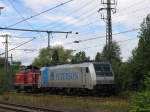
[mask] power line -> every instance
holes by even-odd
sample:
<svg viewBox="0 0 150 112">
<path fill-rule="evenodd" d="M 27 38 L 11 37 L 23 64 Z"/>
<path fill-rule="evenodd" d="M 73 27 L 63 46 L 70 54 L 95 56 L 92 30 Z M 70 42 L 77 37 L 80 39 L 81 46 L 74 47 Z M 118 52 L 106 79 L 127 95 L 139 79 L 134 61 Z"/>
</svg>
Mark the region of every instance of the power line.
<svg viewBox="0 0 150 112">
<path fill-rule="evenodd" d="M 16 13 L 20 16 L 22 20 L 25 20 L 25 17 L 20 13 L 11 0 L 8 0 L 8 1 Z M 29 26 L 33 29 L 34 29 L 32 25 L 26 20 L 25 22 L 29 25 L 27 26 Z"/>
<path fill-rule="evenodd" d="M 132 4 L 131 6 L 130 5 L 128 9 L 133 6 L 133 5 L 140 4 L 142 1 L 139 2 L 135 4 Z M 92 23 L 89 23 L 84 25 L 85 27 L 86 25 L 88 26 L 91 25 Z M 132 11 L 132 13 L 130 13 L 131 14 L 135 12 L 137 12 L 137 10 L 134 11 Z M 150 8 L 150 7 L 143 8 L 142 11 L 143 9 Z M 141 9 L 138 10 L 138 11 L 141 11 Z M 75 22 L 75 23 L 78 23 L 78 22 Z M 64 26 L 63 28 L 65 28 Z M 145 2 L 145 1 L 144 1 Z M 123 9 L 122 9 L 123 10 Z M 128 13 L 129 14 L 129 13 Z M 116 17 L 115 18 L 116 18 Z M 55 27 L 54 27 L 55 28 Z"/>
<path fill-rule="evenodd" d="M 137 36 L 136 38 L 123 40 L 119 41 L 115 41 L 118 43 L 123 43 L 129 41 L 131 41 L 137 39 Z M 82 49 L 83 49 L 87 50 L 95 47 L 99 47 L 100 45 L 99 44 L 91 47 L 81 48 Z M 79 51 L 79 50 L 78 49 L 78 51 Z"/>
<path fill-rule="evenodd" d="M 7 27 L 6 28 L 1 28 L 6 30 L 12 30 L 12 29 L 9 29 L 9 27 L 11 27 L 28 20 L 38 16 L 49 11 L 71 2 L 75 0 L 69 0 L 70 1 L 64 2 L 60 4 L 55 6 L 56 6 L 36 14 L 35 15 L 31 16 L 29 18 L 26 18 L 25 19 L 23 18 L 24 19 L 14 24 L 10 25 Z M 56 33 L 57 32 L 58 33 L 58 31 L 49 31 L 48 32 L 46 31 L 47 34 L 48 34 L 48 48 L 50 47 L 50 35 L 51 33 Z M 37 31 L 37 30 L 26 30 L 26 29 L 22 29 L 22 31 L 34 31 L 34 32 L 43 32 L 43 31 L 40 31 L 39 30 Z M 72 33 L 72 32 L 67 32 L 67 36 L 66 37 L 68 36 L 68 33 Z M 15 29 L 15 30 L 18 30 L 19 31 L 20 30 L 21 31 L 20 29 Z M 60 31 L 60 30 L 59 33 L 65 33 Z M 21 17 L 22 17 L 22 14 Z M 18 11 L 17 11 L 18 12 Z M 14 29 L 13 29 L 14 30 Z M 45 32 L 45 31 L 44 31 Z"/>
<path fill-rule="evenodd" d="M 19 11 L 15 6 L 13 2 L 15 1 L 9 0 L 8 1 L 9 3 L 17 14 L 18 14 L 23 21 L 25 18 Z M 35 29 L 26 19 L 25 23 L 26 21 L 27 25 L 33 29 Z M 44 36 L 40 33 L 37 34 L 41 34 L 39 35 Z"/>
<path fill-rule="evenodd" d="M 149 9 L 150 7 L 143 7 L 145 8 L 140 8 L 130 12 L 129 11 L 128 15 L 135 13 L 134 14 L 137 12 L 139 12 L 146 9 Z M 88 26 L 94 23 L 89 23 L 82 26 Z M 112 18 L 115 20 L 114 18 L 116 18 L 120 16 L 118 15 Z M 123 15 L 125 15 L 124 13 Z"/>
<path fill-rule="evenodd" d="M 70 16 L 74 14 L 75 13 L 79 12 L 80 10 L 85 8 L 86 7 L 90 5 L 88 4 L 92 5 L 90 4 L 94 1 L 92 0 L 90 1 L 79 8 L 73 11 L 66 15 L 66 16 Z M 58 26 L 62 24 L 61 22 L 57 23 L 59 24 L 51 24 L 43 26 L 44 27 L 54 26 L 51 28 L 55 28 L 56 25 Z M 63 18 L 63 17 L 57 20 L 57 21 L 61 21 Z"/>
<path fill-rule="evenodd" d="M 24 51 L 33 51 L 31 52 L 36 51 L 41 50 L 39 49 L 16 49 L 14 50 L 18 50 L 21 51 L 19 50 Z"/>
<path fill-rule="evenodd" d="M 148 0 L 143 0 L 145 1 L 142 0 L 138 2 L 130 5 L 130 6 L 124 8 L 120 10 L 119 9 L 119 13 L 125 11 L 127 10 L 125 9 L 129 9 L 135 7 L 133 6 L 141 5 L 141 3 L 143 3 Z"/>
<path fill-rule="evenodd" d="M 128 13 L 127 14 L 128 15 L 133 14 L 134 12 L 134 14 L 143 10 L 149 9 L 150 7 L 143 7 L 145 8 L 140 8 L 135 10 Z M 119 15 L 116 16 L 112 18 L 115 18 L 119 17 Z M 122 16 L 123 15 L 127 15 L 125 14 L 120 15 Z"/>
<path fill-rule="evenodd" d="M 129 30 L 116 33 L 115 33 L 111 35 L 116 35 L 123 34 L 136 31 L 140 29 L 141 28 L 136 28 L 138 29 L 133 29 Z M 91 38 L 83 40 L 79 40 L 79 43 L 93 40 L 101 38 L 105 38 L 107 36 L 98 36 L 100 37 Z"/>
<path fill-rule="evenodd" d="M 35 36 L 34 38 L 21 44 L 13 48 L 8 50 L 7 53 L 8 51 L 9 52 L 18 48 L 34 40 L 35 38 L 36 40 Z M 6 52 L 4 52 L 0 54 L 1 55 L 5 54 Z"/>
<path fill-rule="evenodd" d="M 150 8 L 150 7 L 145 7 L 143 8 L 137 9 L 133 11 L 128 13 L 127 15 L 133 14 L 134 12 L 134 14 L 143 10 L 148 9 Z M 88 26 L 93 24 L 94 23 L 89 23 L 82 26 L 87 27 L 85 26 L 89 27 Z M 116 18 L 120 16 L 115 16 L 116 17 L 113 17 L 114 21 Z M 124 13 L 123 15 L 125 15 Z M 115 19 L 114 19 L 114 18 L 115 18 Z"/>
<path fill-rule="evenodd" d="M 105 36 L 100 36 L 92 38 L 90 38 L 82 40 L 78 40 L 71 42 L 65 43 L 66 45 L 74 43 L 80 43 L 88 41 L 97 40 L 95 39 L 105 38 L 107 36 L 103 35 Z M 135 28 L 133 29 L 132 29 L 120 32 L 112 34 L 112 35 L 116 35 L 128 33 L 138 31 L 136 30 L 140 30 L 140 28 Z"/>
<path fill-rule="evenodd" d="M 150 8 L 150 7 L 145 7 L 143 8 L 137 9 L 133 11 L 128 13 L 128 14 L 132 14 L 146 9 Z M 87 24 L 82 25 L 82 27 L 85 26 L 83 27 L 88 26 L 94 23 L 89 23 Z M 112 18 L 117 18 L 118 16 L 114 17 Z M 137 5 L 139 3 L 138 1 Z M 78 23 L 77 21 L 76 23 Z M 64 26 L 63 28 L 65 28 Z M 130 7 L 131 7 L 131 6 L 130 5 Z"/>
<path fill-rule="evenodd" d="M 145 9 L 150 8 L 150 7 L 145 7 L 143 8 L 141 10 L 141 8 L 137 10 L 133 11 L 127 14 L 131 14 L 137 12 L 138 12 Z M 94 23 L 88 23 L 90 24 L 86 24 L 83 26 L 88 26 Z M 115 16 L 114 18 L 116 18 Z"/>
<path fill-rule="evenodd" d="M 146 8 L 141 8 L 128 13 L 128 15 L 135 13 L 134 14 L 137 12 L 150 8 L 150 7 L 144 7 Z M 97 24 L 95 23 L 91 22 L 93 23 L 88 23 L 81 26 L 83 27 L 84 25 L 84 28 L 89 26 L 93 24 Z M 116 17 L 113 17 L 114 21 L 116 18 L 120 16 L 115 16 Z M 124 13 L 124 15 L 125 15 L 125 14 Z M 115 19 L 114 19 L 114 18 L 115 18 Z"/>
<path fill-rule="evenodd" d="M 15 23 L 11 25 L 10 25 L 6 27 L 11 27 L 21 23 L 28 20 L 38 16 L 42 14 L 52 10 L 59 7 L 69 3 L 75 0 L 69 0 L 69 1 L 61 3 L 62 4 L 56 5 L 56 6 L 41 12 L 29 17 Z"/>
<path fill-rule="evenodd" d="M 95 11 L 91 13 L 87 13 L 86 15 L 82 14 L 85 16 L 81 16 L 84 18 L 79 18 L 78 21 L 75 21 L 68 25 L 63 26 L 59 27 L 59 28 L 63 29 L 70 26 L 74 24 L 76 24 L 82 21 L 83 21 L 88 18 L 88 17 L 93 15 L 94 13 L 95 15 Z M 54 28 L 58 27 L 56 26 L 57 27 L 52 27 Z"/>
<path fill-rule="evenodd" d="M 33 36 L 31 37 L 24 36 L 23 38 L 23 36 L 11 35 L 11 37 L 16 38 L 21 38 L 19 39 L 26 38 L 33 38 Z"/>
</svg>

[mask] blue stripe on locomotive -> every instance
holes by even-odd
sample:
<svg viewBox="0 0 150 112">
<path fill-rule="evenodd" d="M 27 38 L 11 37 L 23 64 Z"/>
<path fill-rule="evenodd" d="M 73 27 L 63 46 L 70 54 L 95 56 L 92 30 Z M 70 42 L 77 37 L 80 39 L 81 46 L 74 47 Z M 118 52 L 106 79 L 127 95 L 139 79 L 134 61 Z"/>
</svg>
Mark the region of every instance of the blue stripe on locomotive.
<svg viewBox="0 0 150 112">
<path fill-rule="evenodd" d="M 41 75 L 42 73 L 41 78 L 41 82 L 43 87 L 48 87 L 48 83 L 49 77 L 48 76 L 49 72 L 48 71 L 48 67 L 43 67 L 41 70 Z"/>
</svg>

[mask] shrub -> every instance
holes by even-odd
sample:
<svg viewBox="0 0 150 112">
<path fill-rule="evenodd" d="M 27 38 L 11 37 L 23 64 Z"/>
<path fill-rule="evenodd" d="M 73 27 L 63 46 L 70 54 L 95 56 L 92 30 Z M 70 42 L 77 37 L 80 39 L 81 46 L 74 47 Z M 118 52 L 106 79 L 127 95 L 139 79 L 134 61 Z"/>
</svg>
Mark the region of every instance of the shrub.
<svg viewBox="0 0 150 112">
<path fill-rule="evenodd" d="M 144 91 L 146 92 L 141 92 L 136 94 L 131 100 L 129 110 L 129 112 L 150 112 L 150 91 Z"/>
<path fill-rule="evenodd" d="M 145 89 L 149 91 L 150 91 L 150 72 L 148 72 L 148 75 L 145 75 L 144 84 Z"/>
<path fill-rule="evenodd" d="M 6 74 L 4 73 L 4 69 L 1 68 L 0 71 L 0 94 L 7 90 L 8 88 L 8 79 L 6 78 L 8 78 Z"/>
</svg>

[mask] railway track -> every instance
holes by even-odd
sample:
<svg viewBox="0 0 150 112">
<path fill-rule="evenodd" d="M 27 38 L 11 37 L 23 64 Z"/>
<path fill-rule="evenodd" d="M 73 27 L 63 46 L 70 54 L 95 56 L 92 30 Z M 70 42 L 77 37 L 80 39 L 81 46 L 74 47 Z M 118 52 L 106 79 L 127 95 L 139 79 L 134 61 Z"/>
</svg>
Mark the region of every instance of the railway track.
<svg viewBox="0 0 150 112">
<path fill-rule="evenodd" d="M 19 112 L 66 112 L 62 110 L 58 110 L 46 108 L 37 107 L 24 105 L 10 103 L 0 102 L 0 109 L 6 110 L 6 112 L 8 111 Z"/>
</svg>

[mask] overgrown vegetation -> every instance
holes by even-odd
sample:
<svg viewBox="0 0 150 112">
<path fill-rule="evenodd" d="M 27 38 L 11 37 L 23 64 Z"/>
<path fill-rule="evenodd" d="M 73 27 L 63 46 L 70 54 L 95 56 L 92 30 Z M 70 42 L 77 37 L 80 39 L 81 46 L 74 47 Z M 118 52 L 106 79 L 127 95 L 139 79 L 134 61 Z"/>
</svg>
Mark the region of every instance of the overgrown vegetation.
<svg viewBox="0 0 150 112">
<path fill-rule="evenodd" d="M 150 91 L 143 91 L 145 92 L 140 92 L 135 95 L 132 99 L 130 103 L 130 105 L 129 112 L 150 112 Z"/>
<path fill-rule="evenodd" d="M 134 81 L 136 85 L 136 89 L 140 89 L 141 92 L 139 92 L 133 97 L 131 101 L 130 106 L 129 112 L 149 112 L 150 110 L 150 71 L 149 73 L 150 69 L 150 21 L 146 20 L 145 20 L 141 26 L 141 29 L 139 37 L 139 42 L 138 46 L 134 52 L 134 54 L 131 60 L 131 64 L 133 64 L 135 68 L 130 70 L 133 71 L 133 75 L 132 77 L 133 83 Z"/>
<path fill-rule="evenodd" d="M 100 110 L 103 112 L 127 112 L 128 106 L 128 100 L 116 97 L 106 98 L 102 98 L 86 97 L 69 96 L 53 95 L 37 95 L 17 94 L 16 93 L 12 94 L 7 93 L 4 95 L 0 96 L 0 101 L 8 101 L 13 103 L 17 103 L 27 105 L 37 106 L 44 107 L 51 107 L 59 109 L 66 109 L 70 111 L 71 112 L 96 112 Z"/>
<path fill-rule="evenodd" d="M 4 68 L 1 67 L 0 70 L 0 94 L 7 90 L 8 83 L 7 78 L 4 71 Z"/>
<path fill-rule="evenodd" d="M 10 89 L 12 89 L 13 85 L 14 77 L 15 74 L 19 69 L 20 62 L 13 62 L 13 63 L 11 66 L 8 62 L 9 71 L 7 71 L 7 74 L 4 67 L 4 61 L 5 63 L 4 58 L 0 58 L 0 94 L 1 94 L 6 91 Z"/>
</svg>

